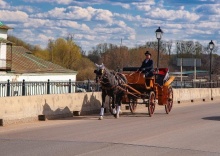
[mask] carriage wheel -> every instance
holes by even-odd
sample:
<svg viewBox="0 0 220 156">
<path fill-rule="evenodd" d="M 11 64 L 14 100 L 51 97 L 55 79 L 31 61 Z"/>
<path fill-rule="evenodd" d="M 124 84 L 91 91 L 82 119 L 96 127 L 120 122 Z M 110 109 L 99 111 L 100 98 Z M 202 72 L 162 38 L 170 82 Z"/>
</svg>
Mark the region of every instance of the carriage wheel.
<svg viewBox="0 0 220 156">
<path fill-rule="evenodd" d="M 129 106 L 131 113 L 134 113 L 136 111 L 137 105 L 137 99 L 130 99 L 129 102 Z"/>
<path fill-rule="evenodd" d="M 171 86 L 170 88 L 169 86 L 168 91 L 167 97 L 168 95 L 167 100 L 168 98 L 167 103 L 165 106 L 165 110 L 168 115 L 171 110 L 173 105 L 173 90 Z"/>
<path fill-rule="evenodd" d="M 148 110 L 150 118 L 154 113 L 155 107 L 155 93 L 152 91 L 151 91 L 149 97 L 149 99 Z"/>
</svg>

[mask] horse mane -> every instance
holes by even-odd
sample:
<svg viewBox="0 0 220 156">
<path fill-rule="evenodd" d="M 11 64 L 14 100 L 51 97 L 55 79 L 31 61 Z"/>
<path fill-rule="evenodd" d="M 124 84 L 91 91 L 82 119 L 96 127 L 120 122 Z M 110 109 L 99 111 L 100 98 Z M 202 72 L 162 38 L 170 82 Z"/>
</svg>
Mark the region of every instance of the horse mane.
<svg viewBox="0 0 220 156">
<path fill-rule="evenodd" d="M 108 79 L 111 86 L 113 86 L 118 85 L 118 84 L 115 77 L 115 72 L 114 71 L 110 71 L 109 69 L 105 67 L 105 69 L 106 75 Z"/>
</svg>

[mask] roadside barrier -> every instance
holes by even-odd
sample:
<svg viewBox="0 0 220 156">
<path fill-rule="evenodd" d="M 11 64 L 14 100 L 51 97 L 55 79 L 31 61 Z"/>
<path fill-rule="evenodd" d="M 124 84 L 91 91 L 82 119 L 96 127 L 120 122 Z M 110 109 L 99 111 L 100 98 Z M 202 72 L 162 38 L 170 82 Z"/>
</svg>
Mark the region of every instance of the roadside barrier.
<svg viewBox="0 0 220 156">
<path fill-rule="evenodd" d="M 0 126 L 22 122 L 27 122 L 35 120 L 39 120 L 42 121 L 59 118 L 76 116 L 90 114 L 99 114 L 100 109 L 101 105 L 101 92 L 83 92 L 79 93 L 54 94 L 52 94 L 25 96 L 1 97 L 0 100 Z M 198 101 L 204 102 L 216 99 L 220 97 L 220 88 L 185 88 L 181 89 L 173 89 L 174 96 L 173 100 L 175 104 L 180 104 L 184 102 L 188 102 L 192 103 Z"/>
</svg>

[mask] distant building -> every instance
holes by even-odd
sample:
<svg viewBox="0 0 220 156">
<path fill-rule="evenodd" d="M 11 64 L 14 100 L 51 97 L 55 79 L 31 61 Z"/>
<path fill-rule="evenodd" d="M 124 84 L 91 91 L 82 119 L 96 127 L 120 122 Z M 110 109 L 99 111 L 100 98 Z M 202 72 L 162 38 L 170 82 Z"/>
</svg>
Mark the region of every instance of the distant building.
<svg viewBox="0 0 220 156">
<path fill-rule="evenodd" d="M 76 78 L 77 72 L 72 70 L 67 69 L 56 64 L 54 64 L 48 61 L 46 61 L 37 57 L 33 55 L 31 51 L 28 50 L 21 46 L 14 46 L 13 43 L 7 40 L 7 34 L 8 30 L 13 28 L 9 27 L 0 22 L 0 80 L 1 82 L 9 80 L 9 81 L 16 82 L 25 80 L 26 81 L 33 81 L 31 82 L 38 81 L 48 81 L 48 79 L 51 81 L 76 81 Z"/>
</svg>

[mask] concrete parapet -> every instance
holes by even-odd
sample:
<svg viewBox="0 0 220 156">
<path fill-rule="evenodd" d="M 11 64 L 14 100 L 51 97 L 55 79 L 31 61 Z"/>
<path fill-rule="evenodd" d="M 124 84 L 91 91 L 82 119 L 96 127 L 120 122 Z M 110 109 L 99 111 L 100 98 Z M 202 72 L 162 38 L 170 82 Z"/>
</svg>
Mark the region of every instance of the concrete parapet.
<svg viewBox="0 0 220 156">
<path fill-rule="evenodd" d="M 67 117 L 71 117 L 80 115 L 91 114 L 99 114 L 101 105 L 101 92 L 87 92 L 85 93 L 56 94 L 45 95 L 27 96 L 5 97 L 0 97 L 0 126 L 21 122 L 26 122 L 35 120 L 39 120 L 44 121 L 49 119 L 53 119 Z M 216 98 L 220 98 L 220 88 L 186 88 L 182 89 L 173 89 L 174 97 L 174 104 L 180 104 L 183 102 L 208 101 Z M 106 104 L 106 108 L 109 106 Z"/>
<path fill-rule="evenodd" d="M 4 97 L 0 98 L 0 117 L 2 125 L 13 124 L 13 123 L 29 121 L 30 120 L 42 120 L 43 118 L 48 119 L 53 119 L 66 117 L 70 117 L 74 115 L 73 112 L 78 111 L 81 115 L 93 113 L 99 113 L 101 105 L 101 92 L 88 92 L 86 93 L 82 93 L 60 94 L 41 95 L 31 96 L 24 96 L 8 97 Z"/>
<path fill-rule="evenodd" d="M 184 88 L 182 89 L 173 89 L 174 93 L 174 103 L 188 102 L 201 101 L 208 101 L 212 100 L 216 98 L 220 98 L 220 88 Z"/>
</svg>

